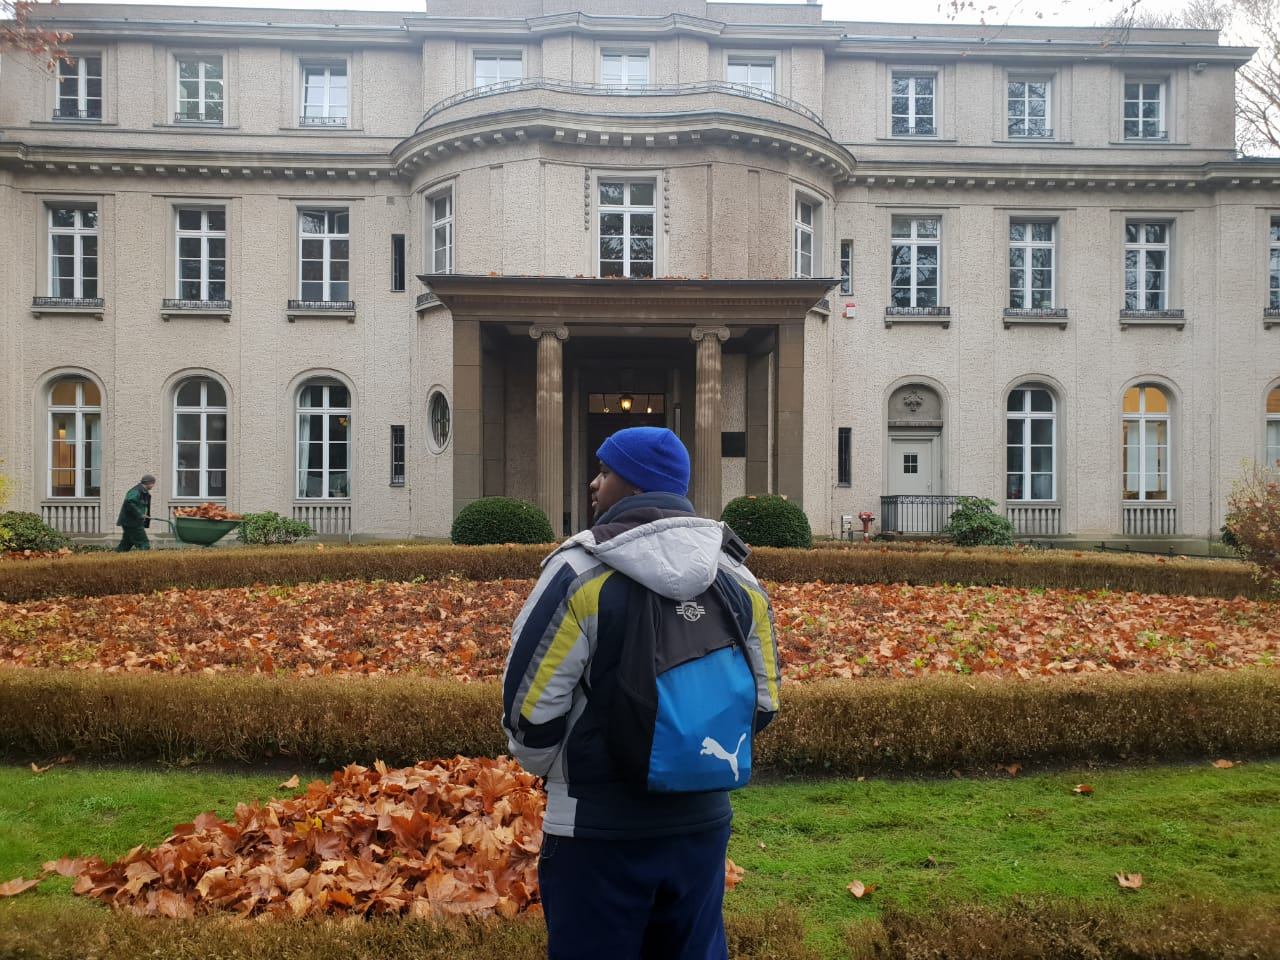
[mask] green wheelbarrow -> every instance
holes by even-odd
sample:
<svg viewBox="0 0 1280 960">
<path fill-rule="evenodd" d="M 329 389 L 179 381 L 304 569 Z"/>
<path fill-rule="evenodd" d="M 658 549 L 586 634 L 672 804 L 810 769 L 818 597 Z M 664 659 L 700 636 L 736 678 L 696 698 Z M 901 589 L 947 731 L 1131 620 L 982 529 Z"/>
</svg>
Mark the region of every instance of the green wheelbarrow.
<svg viewBox="0 0 1280 960">
<path fill-rule="evenodd" d="M 187 545 L 212 546 L 228 533 L 241 525 L 242 520 L 227 520 L 180 516 L 171 521 L 161 518 L 153 517 L 152 519 L 168 525 L 176 540 Z"/>
</svg>

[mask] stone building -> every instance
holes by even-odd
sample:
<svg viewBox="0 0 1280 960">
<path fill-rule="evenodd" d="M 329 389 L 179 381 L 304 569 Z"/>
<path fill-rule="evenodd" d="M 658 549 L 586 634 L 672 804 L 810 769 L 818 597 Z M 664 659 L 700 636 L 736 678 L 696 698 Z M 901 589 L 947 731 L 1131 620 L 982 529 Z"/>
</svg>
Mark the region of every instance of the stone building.
<svg viewBox="0 0 1280 960">
<path fill-rule="evenodd" d="M 837 535 L 864 510 L 886 531 L 936 532 L 958 494 L 992 498 L 1026 537 L 1213 537 L 1243 460 L 1280 457 L 1280 160 L 1236 159 L 1233 143 L 1233 74 L 1253 51 L 1220 45 L 1216 32 L 829 22 L 818 4 L 593 0 L 427 0 L 422 14 L 63 4 L 42 10 L 72 35 L 73 61 L 54 67 L 6 52 L 0 75 L 0 458 L 16 485 L 12 508 L 33 510 L 69 533 L 110 532 L 121 495 L 144 471 L 157 474 L 156 510 L 213 500 L 239 511 L 279 510 L 335 535 L 444 537 L 458 508 L 487 494 L 534 500 L 563 531 L 585 524 L 594 450 L 605 435 L 629 423 L 671 425 L 694 454 L 693 501 L 709 516 L 736 494 L 780 492 L 803 506 L 817 534 Z"/>
</svg>

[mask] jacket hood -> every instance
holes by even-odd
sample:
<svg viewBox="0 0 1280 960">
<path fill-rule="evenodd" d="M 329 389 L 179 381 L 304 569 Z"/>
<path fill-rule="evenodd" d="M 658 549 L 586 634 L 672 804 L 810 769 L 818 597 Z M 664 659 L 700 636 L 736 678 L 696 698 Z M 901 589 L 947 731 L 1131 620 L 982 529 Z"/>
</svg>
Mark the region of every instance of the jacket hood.
<svg viewBox="0 0 1280 960">
<path fill-rule="evenodd" d="M 647 493 L 625 499 L 605 514 L 597 525 L 567 540 L 554 553 L 575 546 L 662 596 L 677 600 L 692 599 L 709 588 L 717 574 L 724 534 L 721 523 L 696 516 L 687 500 L 671 494 Z"/>
</svg>

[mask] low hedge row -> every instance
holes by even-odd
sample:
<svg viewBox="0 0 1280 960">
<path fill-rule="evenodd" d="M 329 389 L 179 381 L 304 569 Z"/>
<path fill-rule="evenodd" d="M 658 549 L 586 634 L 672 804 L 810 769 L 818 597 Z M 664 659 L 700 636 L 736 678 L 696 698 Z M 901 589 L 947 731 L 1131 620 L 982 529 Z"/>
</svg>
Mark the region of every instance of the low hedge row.
<svg viewBox="0 0 1280 960">
<path fill-rule="evenodd" d="M 756 765 L 763 772 L 839 775 L 942 772 L 1016 762 L 1028 765 L 1280 755 L 1280 670 L 1263 668 L 1213 673 L 1017 682 L 953 677 L 901 680 L 839 680 L 786 686 L 782 713 L 757 742 Z M 493 755 L 504 753 L 498 685 L 401 677 L 349 679 L 114 674 L 15 669 L 0 674 L 0 755 L 17 760 L 46 760 L 70 753 L 83 760 L 187 762 L 258 762 L 282 757 L 298 763 L 338 765 L 382 759 L 394 766 L 454 754 Z"/>
<path fill-rule="evenodd" d="M 59 595 L 101 595 L 150 592 L 174 588 L 235 588 L 260 583 L 284 584 L 349 579 L 407 581 L 453 577 L 475 580 L 534 579 L 550 545 L 516 545 L 461 547 L 442 545 L 388 545 L 334 546 L 297 545 L 293 546 L 151 551 L 145 554 L 88 554 L 64 558 L 4 562 L 0 569 L 0 600 L 13 603 Z M 747 563 L 760 579 L 776 581 L 847 583 L 898 582 L 917 584 L 956 583 L 1081 590 L 1098 589 L 1180 595 L 1261 597 L 1265 595 L 1244 562 L 1121 556 L 1093 552 L 1012 550 L 999 548 L 929 549 L 870 546 L 801 550 L 757 548 Z"/>
</svg>

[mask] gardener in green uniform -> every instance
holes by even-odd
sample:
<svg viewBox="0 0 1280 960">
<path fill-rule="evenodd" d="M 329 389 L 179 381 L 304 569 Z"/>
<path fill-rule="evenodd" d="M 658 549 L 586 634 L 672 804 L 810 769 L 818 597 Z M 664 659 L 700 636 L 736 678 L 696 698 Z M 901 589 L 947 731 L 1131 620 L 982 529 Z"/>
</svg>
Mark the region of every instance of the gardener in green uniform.
<svg viewBox="0 0 1280 960">
<path fill-rule="evenodd" d="M 121 541 L 115 552 L 127 552 L 132 549 L 149 550 L 150 545 L 145 529 L 150 523 L 150 508 L 151 500 L 150 491 L 156 481 L 154 476 L 147 474 L 142 477 L 140 482 L 129 490 L 124 499 L 117 521 L 123 532 Z"/>
</svg>

